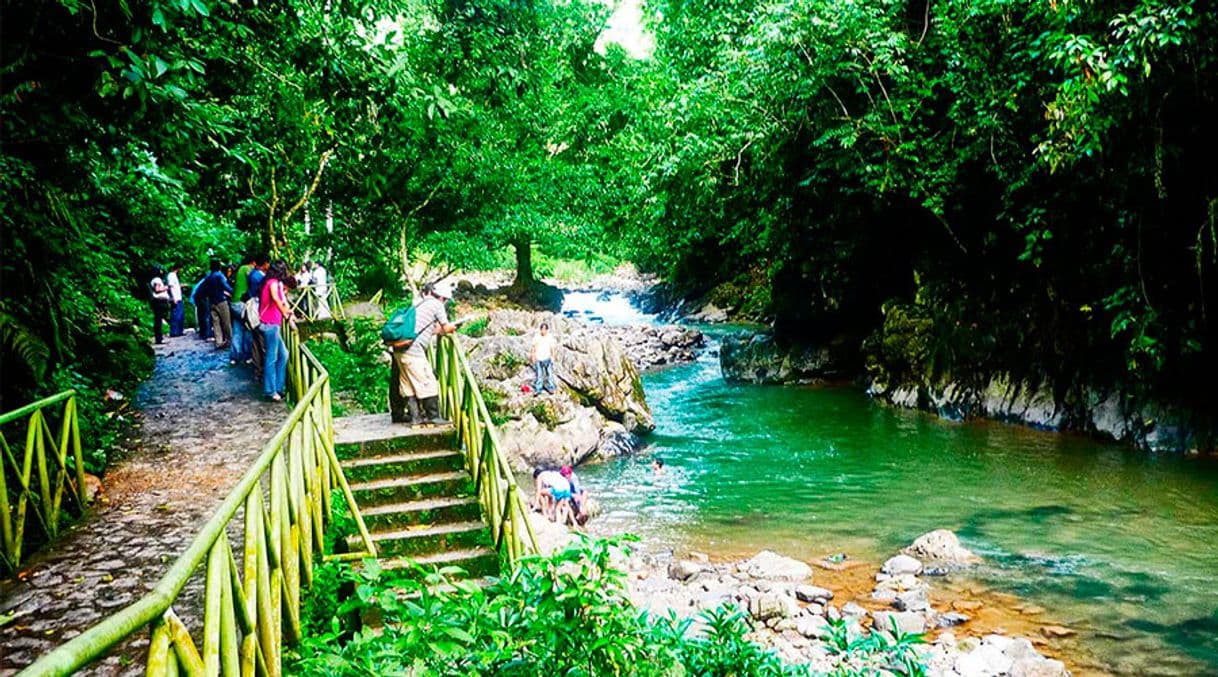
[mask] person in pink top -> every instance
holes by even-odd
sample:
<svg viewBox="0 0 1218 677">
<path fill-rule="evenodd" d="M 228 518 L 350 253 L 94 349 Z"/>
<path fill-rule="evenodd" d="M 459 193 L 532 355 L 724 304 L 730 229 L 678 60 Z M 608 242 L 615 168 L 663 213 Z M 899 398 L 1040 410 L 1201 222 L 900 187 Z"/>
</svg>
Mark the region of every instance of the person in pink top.
<svg viewBox="0 0 1218 677">
<path fill-rule="evenodd" d="M 289 275 L 286 263 L 282 261 L 276 261 L 270 266 L 261 290 L 259 309 L 260 331 L 264 339 L 265 353 L 263 368 L 263 379 L 264 393 L 270 400 L 281 401 L 286 387 L 286 371 L 288 359 L 288 353 L 282 334 L 282 325 L 284 318 L 293 321 L 293 314 L 288 302 L 285 280 Z"/>
</svg>

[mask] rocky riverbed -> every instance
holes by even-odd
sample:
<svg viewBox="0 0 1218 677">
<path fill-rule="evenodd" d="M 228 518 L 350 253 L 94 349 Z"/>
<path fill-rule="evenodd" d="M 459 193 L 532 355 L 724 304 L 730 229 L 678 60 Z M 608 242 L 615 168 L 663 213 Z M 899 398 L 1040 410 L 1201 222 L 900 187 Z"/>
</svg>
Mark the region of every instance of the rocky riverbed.
<svg viewBox="0 0 1218 677">
<path fill-rule="evenodd" d="M 1050 624 L 996 622 L 981 599 L 946 594 L 945 577 L 967 570 L 977 560 L 950 531 L 938 530 L 925 534 L 881 565 L 877 572 L 865 564 L 833 557 L 810 563 L 765 550 L 747 559 L 716 561 L 704 553 L 675 557 L 671 553 L 632 554 L 617 563 L 627 574 L 630 596 L 635 606 L 650 613 L 691 619 L 693 633 L 706 631 L 704 613 L 727 605 L 747 614 L 753 629 L 748 638 L 777 652 L 787 663 L 808 666 L 818 674 L 829 674 L 840 668 L 866 669 L 868 657 L 862 652 L 842 651 L 841 640 L 854 642 L 874 634 L 890 643 L 899 635 L 921 635 L 925 641 L 912 649 L 932 677 L 1065 677 L 1071 674 L 1062 661 L 1045 654 L 1050 640 L 1071 634 L 1069 629 Z M 564 530 L 535 516 L 534 522 L 543 552 L 563 546 L 571 537 Z M 883 675 L 891 666 L 869 665 Z"/>
</svg>

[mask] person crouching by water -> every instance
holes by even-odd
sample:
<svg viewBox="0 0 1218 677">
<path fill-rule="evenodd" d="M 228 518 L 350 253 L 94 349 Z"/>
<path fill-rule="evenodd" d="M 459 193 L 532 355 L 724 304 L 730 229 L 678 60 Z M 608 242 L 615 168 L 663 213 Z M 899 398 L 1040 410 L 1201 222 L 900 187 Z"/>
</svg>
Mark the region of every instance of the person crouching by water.
<svg viewBox="0 0 1218 677">
<path fill-rule="evenodd" d="M 399 411 L 391 411 L 394 422 L 404 422 L 414 425 L 425 423 L 440 425 L 448 423 L 439 413 L 439 385 L 426 353 L 435 336 L 454 333 L 457 327 L 448 320 L 445 304 L 452 296 L 451 286 L 445 283 L 429 284 L 423 287 L 424 298 L 415 308 L 415 338 L 410 341 L 397 341 L 389 344 L 393 351 L 393 372 L 396 373 L 398 394 L 404 399 L 409 413 L 409 420 Z M 395 401 L 391 397 L 391 410 Z"/>
<path fill-rule="evenodd" d="M 565 524 L 575 519 L 571 505 L 573 497 L 570 481 L 557 470 L 536 468 L 534 472 L 535 491 L 534 500 L 534 506 L 550 521 Z"/>
<path fill-rule="evenodd" d="M 571 501 L 573 509 L 573 518 L 578 525 L 582 525 L 586 523 L 589 517 L 587 509 L 587 492 L 569 464 L 560 468 L 560 474 L 570 482 L 571 497 Z"/>
<path fill-rule="evenodd" d="M 530 350 L 530 358 L 535 372 L 534 391 L 534 396 L 540 395 L 543 390 L 552 394 L 556 392 L 556 386 L 553 371 L 553 361 L 554 349 L 557 343 L 554 337 L 549 334 L 549 327 L 548 323 L 542 323 L 539 328 L 539 332 L 533 339 Z"/>
</svg>

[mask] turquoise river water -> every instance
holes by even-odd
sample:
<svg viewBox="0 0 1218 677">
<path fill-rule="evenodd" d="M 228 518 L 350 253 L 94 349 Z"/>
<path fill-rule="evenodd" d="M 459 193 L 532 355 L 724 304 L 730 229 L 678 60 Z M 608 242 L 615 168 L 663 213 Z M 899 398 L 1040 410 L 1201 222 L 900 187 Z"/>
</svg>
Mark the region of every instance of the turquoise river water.
<svg viewBox="0 0 1218 677">
<path fill-rule="evenodd" d="M 1214 459 L 1150 454 L 1077 436 L 991 423 L 956 423 L 876 404 L 857 388 L 755 386 L 725 383 L 711 350 L 696 362 L 645 374 L 643 381 L 657 425 L 642 456 L 581 468 L 581 476 L 603 506 L 594 531 L 634 533 L 648 549 L 698 550 L 720 556 L 746 556 L 765 548 L 808 560 L 838 551 L 864 561 L 883 561 L 924 531 L 952 528 L 985 562 L 967 575 L 972 583 L 1043 606 L 1056 621 L 1078 631 L 1068 662 L 1085 672 L 1180 675 L 1218 674 L 1218 463 Z M 567 308 L 612 323 L 646 320 L 619 300 L 573 295 Z M 671 470 L 654 477 L 646 462 L 658 454 Z"/>
</svg>

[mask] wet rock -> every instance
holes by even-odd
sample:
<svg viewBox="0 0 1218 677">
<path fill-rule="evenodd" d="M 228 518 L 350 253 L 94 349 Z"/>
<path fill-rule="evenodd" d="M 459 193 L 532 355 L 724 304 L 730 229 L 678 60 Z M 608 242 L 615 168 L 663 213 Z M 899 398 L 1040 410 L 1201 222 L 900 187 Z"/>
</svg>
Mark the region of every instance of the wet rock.
<svg viewBox="0 0 1218 677">
<path fill-rule="evenodd" d="M 957 536 L 951 531 L 944 529 L 939 529 L 922 535 L 915 539 L 911 545 L 902 551 L 906 555 L 910 556 L 924 563 L 929 562 L 940 565 L 955 566 L 964 566 L 976 561 L 977 557 L 970 551 L 961 545 Z"/>
<path fill-rule="evenodd" d="M 753 578 L 785 581 L 800 582 L 810 579 L 812 575 L 811 567 L 805 563 L 767 550 L 761 552 L 740 566 L 740 571 Z"/>
<path fill-rule="evenodd" d="M 938 627 L 943 628 L 953 627 L 968 622 L 971 618 L 964 614 L 957 612 L 947 612 L 936 615 L 936 623 Z"/>
<path fill-rule="evenodd" d="M 849 602 L 842 606 L 840 612 L 842 616 L 853 617 L 862 617 L 867 615 L 866 609 L 854 602 Z"/>
<path fill-rule="evenodd" d="M 795 588 L 795 595 L 800 601 L 807 602 L 824 602 L 833 599 L 834 595 L 833 592 L 825 588 L 809 585 L 800 585 Z"/>
<path fill-rule="evenodd" d="M 750 616 L 758 620 L 765 621 L 776 618 L 791 618 L 798 610 L 798 606 L 792 597 L 779 593 L 767 592 L 748 598 Z"/>
<path fill-rule="evenodd" d="M 889 559 L 881 566 L 881 573 L 891 576 L 906 574 L 918 575 L 922 572 L 923 566 L 920 561 L 908 555 L 901 554 Z"/>
<path fill-rule="evenodd" d="M 801 615 L 795 621 L 795 630 L 804 637 L 812 639 L 825 639 L 831 634 L 831 627 L 829 623 L 825 618 L 818 616 L 811 616 Z"/>
<path fill-rule="evenodd" d="M 708 570 L 705 564 L 690 560 L 675 560 L 669 566 L 668 573 L 669 577 L 675 580 L 684 581 L 689 579 L 700 573 Z"/>
<path fill-rule="evenodd" d="M 1043 636 L 1051 639 L 1067 637 L 1077 634 L 1077 631 L 1058 625 L 1049 625 L 1041 628 L 1040 631 Z"/>
<path fill-rule="evenodd" d="M 892 605 L 897 609 L 901 611 L 926 611 L 930 609 L 927 593 L 925 589 L 916 589 L 898 593 L 892 601 Z"/>
<path fill-rule="evenodd" d="M 956 660 L 953 667 L 956 673 L 962 677 L 995 677 L 1006 674 L 1009 672 L 1014 663 L 997 645 L 984 643 L 972 651 L 960 655 Z"/>
<path fill-rule="evenodd" d="M 926 631 L 926 618 L 922 613 L 907 612 L 877 611 L 872 614 L 872 628 L 890 634 L 894 627 L 903 634 L 920 634 Z"/>
</svg>

